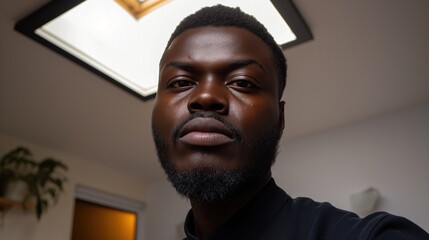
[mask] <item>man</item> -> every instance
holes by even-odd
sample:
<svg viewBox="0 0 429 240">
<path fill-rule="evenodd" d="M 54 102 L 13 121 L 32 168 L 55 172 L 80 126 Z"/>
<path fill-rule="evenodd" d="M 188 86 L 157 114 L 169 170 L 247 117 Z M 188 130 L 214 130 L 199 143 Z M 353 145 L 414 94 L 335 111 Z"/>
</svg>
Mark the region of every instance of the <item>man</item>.
<svg viewBox="0 0 429 240">
<path fill-rule="evenodd" d="M 239 10 L 218 5 L 201 10 L 183 20 L 172 35 L 160 62 L 158 91 L 153 111 L 152 122 L 153 135 L 160 161 L 174 187 L 182 195 L 190 199 L 192 209 L 188 214 L 185 224 L 187 239 L 363 239 L 429 239 L 428 233 L 405 219 L 384 213 L 377 213 L 363 219 L 352 213 L 340 210 L 326 203 L 318 203 L 306 198 L 291 199 L 272 179 L 270 169 L 276 157 L 278 143 L 284 128 L 284 103 L 281 99 L 286 79 L 286 62 L 282 52 L 266 29 L 255 19 Z"/>
</svg>

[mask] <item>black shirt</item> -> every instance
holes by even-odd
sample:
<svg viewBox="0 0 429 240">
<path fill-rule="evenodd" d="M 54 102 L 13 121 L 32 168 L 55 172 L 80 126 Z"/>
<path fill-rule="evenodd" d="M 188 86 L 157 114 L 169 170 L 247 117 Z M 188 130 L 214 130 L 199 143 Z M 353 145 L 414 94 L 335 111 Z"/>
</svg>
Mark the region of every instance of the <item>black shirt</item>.
<svg viewBox="0 0 429 240">
<path fill-rule="evenodd" d="M 429 234 L 407 219 L 382 212 L 375 213 L 360 219 L 356 214 L 338 209 L 327 203 L 319 203 L 307 198 L 299 198 L 293 199 L 289 196 L 272 180 L 245 206 L 223 224 L 203 239 L 206 240 L 237 240 L 241 239 L 248 240 L 278 240 L 282 239 L 297 240 L 303 239 L 308 240 L 367 240 L 371 239 L 384 240 L 429 240 Z M 185 223 L 186 240 L 195 240 L 200 239 L 193 235 L 194 222 L 192 211 L 188 212 Z"/>
</svg>

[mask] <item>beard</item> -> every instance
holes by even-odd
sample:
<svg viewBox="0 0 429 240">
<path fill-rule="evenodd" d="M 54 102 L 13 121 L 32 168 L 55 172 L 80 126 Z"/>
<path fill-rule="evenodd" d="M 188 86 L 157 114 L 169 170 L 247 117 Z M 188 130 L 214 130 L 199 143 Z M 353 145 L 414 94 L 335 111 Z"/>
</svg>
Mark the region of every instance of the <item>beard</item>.
<svg viewBox="0 0 429 240">
<path fill-rule="evenodd" d="M 152 126 L 152 132 L 159 160 L 169 179 L 173 186 L 180 195 L 193 200 L 203 202 L 213 202 L 222 201 L 244 192 L 250 188 L 268 172 L 275 161 L 277 155 L 278 143 L 280 139 L 280 132 L 278 128 L 271 128 L 267 133 L 251 143 L 246 142 L 246 139 L 239 129 L 219 115 L 215 113 L 202 113 L 198 112 L 193 114 L 174 129 L 171 135 L 171 139 L 174 144 L 177 141 L 178 133 L 183 125 L 189 121 L 197 117 L 211 117 L 225 124 L 234 134 L 235 139 L 238 139 L 237 144 L 241 145 L 244 149 L 249 149 L 251 157 L 245 167 L 233 170 L 217 169 L 213 167 L 198 167 L 190 169 L 182 170 L 177 169 L 168 157 L 169 150 L 166 141 L 158 133 L 156 129 Z"/>
</svg>

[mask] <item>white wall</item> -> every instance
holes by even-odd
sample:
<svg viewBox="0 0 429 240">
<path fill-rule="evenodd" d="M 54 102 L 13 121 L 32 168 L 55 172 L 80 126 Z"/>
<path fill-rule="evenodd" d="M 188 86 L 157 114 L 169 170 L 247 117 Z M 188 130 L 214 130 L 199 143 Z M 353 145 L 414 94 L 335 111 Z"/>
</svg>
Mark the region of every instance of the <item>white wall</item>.
<svg viewBox="0 0 429 240">
<path fill-rule="evenodd" d="M 149 185 L 148 192 L 148 198 L 146 212 L 146 216 L 148 220 L 146 225 L 147 233 L 147 240 L 173 240 L 184 239 L 179 237 L 177 226 L 183 223 L 186 215 L 190 208 L 189 201 L 179 197 L 169 182 L 165 181 L 160 181 Z"/>
<path fill-rule="evenodd" d="M 378 188 L 382 197 L 378 210 L 386 211 L 407 217 L 415 222 L 425 229 L 429 231 L 429 190 L 428 186 L 429 180 L 429 103 L 349 125 L 310 136 L 281 143 L 279 156 L 273 170 L 273 175 L 277 183 L 293 197 L 302 196 L 310 197 L 318 201 L 329 201 L 337 207 L 350 210 L 349 201 L 349 195 L 371 186 Z M 186 214 L 190 207 L 186 201 L 178 197 L 167 181 L 150 184 L 147 211 L 149 221 L 148 239 L 174 239 L 177 224 L 183 221 Z"/>
<path fill-rule="evenodd" d="M 429 230 L 429 186 L 429 102 L 416 107 L 360 122 L 282 144 L 281 151 L 273 171 L 274 176 L 278 184 L 284 188 L 291 196 L 307 196 L 319 201 L 328 201 L 341 208 L 350 210 L 349 201 L 349 195 L 371 186 L 379 189 L 382 197 L 378 210 L 386 211 L 409 218 L 427 230 Z"/>
<path fill-rule="evenodd" d="M 71 233 L 75 194 L 75 188 L 76 184 L 80 184 L 98 189 L 99 190 L 144 202 L 147 197 L 147 185 L 139 180 L 130 177 L 124 174 L 100 165 L 94 164 L 60 152 L 4 135 L 0 134 L 0 153 L 1 155 L 18 146 L 18 145 L 28 147 L 33 153 L 36 159 L 42 159 L 46 157 L 52 157 L 60 160 L 64 162 L 68 165 L 69 169 L 67 173 L 68 181 L 65 186 L 65 192 L 61 196 L 59 203 L 53 207 L 48 209 L 46 215 L 42 216 L 41 221 L 37 222 L 34 213 L 24 214 L 21 210 L 17 209 L 11 210 L 4 218 L 0 230 L 0 239 L 5 240 L 66 240 L 71 238 Z"/>
</svg>

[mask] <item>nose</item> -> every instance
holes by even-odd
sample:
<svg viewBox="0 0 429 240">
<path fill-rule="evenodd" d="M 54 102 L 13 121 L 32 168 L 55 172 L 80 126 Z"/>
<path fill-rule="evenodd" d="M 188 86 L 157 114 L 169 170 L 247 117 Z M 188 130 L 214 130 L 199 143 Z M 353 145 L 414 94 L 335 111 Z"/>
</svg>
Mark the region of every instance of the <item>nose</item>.
<svg viewBox="0 0 429 240">
<path fill-rule="evenodd" d="M 194 113 L 200 111 L 212 111 L 224 115 L 228 114 L 229 109 L 228 94 L 225 90 L 226 88 L 225 84 L 221 81 L 200 81 L 198 85 L 194 88 L 189 99 L 187 107 L 190 113 Z"/>
</svg>

